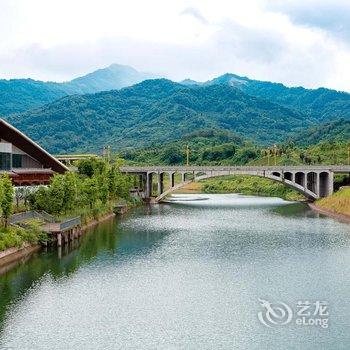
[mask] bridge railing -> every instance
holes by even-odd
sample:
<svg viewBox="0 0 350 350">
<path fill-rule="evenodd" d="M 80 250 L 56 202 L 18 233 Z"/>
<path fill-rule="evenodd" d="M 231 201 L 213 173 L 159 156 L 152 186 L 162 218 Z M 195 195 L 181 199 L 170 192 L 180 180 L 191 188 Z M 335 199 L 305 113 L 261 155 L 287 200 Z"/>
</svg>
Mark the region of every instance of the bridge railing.
<svg viewBox="0 0 350 350">
<path fill-rule="evenodd" d="M 61 222 L 59 227 L 60 229 L 60 231 L 65 231 L 70 229 L 81 225 L 81 218 L 79 217 L 74 217 L 76 218 L 72 218 L 65 221 Z"/>
<path fill-rule="evenodd" d="M 15 214 L 14 214 L 9 218 L 9 222 L 10 224 L 14 224 L 22 222 L 33 219 L 37 219 L 52 223 L 53 222 L 55 221 L 55 218 L 51 215 L 43 211 L 40 211 L 40 212 L 32 210 L 33 211 L 28 211 Z"/>
<path fill-rule="evenodd" d="M 295 165 L 291 166 L 279 165 L 272 165 L 270 166 L 139 166 L 141 167 L 125 166 L 120 168 L 121 172 L 132 173 L 161 172 L 178 172 L 189 172 L 212 171 L 279 171 L 304 171 L 304 172 L 316 170 L 317 171 L 350 172 L 350 165 Z"/>
</svg>

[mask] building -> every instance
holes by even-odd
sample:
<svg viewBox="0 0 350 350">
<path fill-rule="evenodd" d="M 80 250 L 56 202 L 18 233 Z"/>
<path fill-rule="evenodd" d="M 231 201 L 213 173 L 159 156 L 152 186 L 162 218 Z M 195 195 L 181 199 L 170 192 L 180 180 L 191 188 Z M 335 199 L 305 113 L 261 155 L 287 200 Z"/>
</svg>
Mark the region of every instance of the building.
<svg viewBox="0 0 350 350">
<path fill-rule="evenodd" d="M 24 186 L 44 184 L 48 184 L 53 174 L 58 173 L 62 174 L 66 172 L 68 168 L 33 141 L 17 129 L 2 119 L 0 119 L 0 173 L 7 173 L 11 178 L 15 186 Z"/>
</svg>

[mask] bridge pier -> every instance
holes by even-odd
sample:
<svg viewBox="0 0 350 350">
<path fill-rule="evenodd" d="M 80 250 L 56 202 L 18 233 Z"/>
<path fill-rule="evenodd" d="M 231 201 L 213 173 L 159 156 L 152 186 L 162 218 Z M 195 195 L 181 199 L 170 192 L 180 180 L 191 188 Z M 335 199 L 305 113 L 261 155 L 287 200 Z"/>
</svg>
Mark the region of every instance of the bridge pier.
<svg viewBox="0 0 350 350">
<path fill-rule="evenodd" d="M 164 177 L 164 173 L 158 173 L 158 195 L 161 195 L 163 193 L 164 189 L 164 183 L 163 181 Z"/>
<path fill-rule="evenodd" d="M 169 172 L 170 183 L 170 187 L 174 187 L 175 185 L 175 172 Z"/>
<path fill-rule="evenodd" d="M 280 182 L 287 186 L 296 190 L 313 200 L 331 195 L 333 192 L 334 173 L 350 173 L 350 166 L 313 165 L 315 166 L 297 165 L 299 166 L 168 166 L 146 167 L 122 167 L 121 172 L 137 176 L 135 183 L 139 183 L 143 189 L 145 198 L 151 198 L 153 194 L 153 176 L 158 174 L 157 183 L 157 199 L 158 201 L 176 189 L 181 188 L 188 180 L 199 181 L 204 179 L 218 176 L 235 175 L 249 175 L 263 177 Z M 168 189 L 164 189 L 164 174 L 169 174 L 170 185 Z M 175 174 L 181 175 L 181 182 L 176 185 L 175 180 Z"/>
<path fill-rule="evenodd" d="M 153 173 L 147 173 L 146 182 L 146 189 L 145 194 L 146 192 L 146 198 L 151 198 L 152 196 L 153 177 Z"/>
<path fill-rule="evenodd" d="M 181 182 L 184 183 L 185 181 L 185 174 L 183 171 L 181 174 Z"/>
</svg>

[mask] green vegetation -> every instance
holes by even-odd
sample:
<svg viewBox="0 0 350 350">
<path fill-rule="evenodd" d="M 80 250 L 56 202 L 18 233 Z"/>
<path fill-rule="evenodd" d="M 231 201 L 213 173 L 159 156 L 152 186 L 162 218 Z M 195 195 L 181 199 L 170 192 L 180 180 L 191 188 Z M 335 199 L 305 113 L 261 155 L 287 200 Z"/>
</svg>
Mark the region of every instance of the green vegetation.
<svg viewBox="0 0 350 350">
<path fill-rule="evenodd" d="M 312 127 L 293 136 L 293 140 L 296 144 L 304 146 L 316 144 L 323 142 L 333 143 L 346 142 L 350 139 L 350 120 L 346 120 L 343 118 L 334 121 L 317 125 Z"/>
<path fill-rule="evenodd" d="M 46 234 L 40 230 L 40 227 L 33 223 L 27 223 L 24 227 L 14 226 L 10 226 L 6 228 L 0 228 L 0 251 L 10 248 L 15 247 L 21 247 L 25 243 L 35 244 L 39 244 L 47 242 L 48 238 Z"/>
<path fill-rule="evenodd" d="M 78 173 L 67 172 L 65 175 L 55 174 L 49 187 L 41 186 L 34 192 L 30 191 L 15 197 L 18 205 L 20 201 L 24 200 L 30 209 L 43 210 L 54 215 L 59 220 L 69 217 L 80 216 L 84 224 L 103 215 L 113 212 L 114 205 L 122 203 L 134 203 L 130 197 L 130 189 L 132 185 L 132 179 L 120 173 L 119 168 L 119 162 L 111 164 L 99 159 L 81 160 L 78 165 Z M 2 223 L 0 230 L 0 251 L 12 247 L 19 247 L 26 243 L 35 243 L 47 242 L 48 238 L 46 234 L 42 232 L 40 228 L 43 223 L 36 220 L 32 220 L 16 225 L 8 225 L 8 219 L 13 211 L 14 201 L 14 190 L 9 176 L 3 175 L 0 180 L 0 204 Z"/>
<path fill-rule="evenodd" d="M 318 89 L 289 88 L 281 84 L 257 81 L 231 74 L 226 74 L 206 83 L 186 82 L 179 84 L 164 79 L 146 80 L 139 84 L 117 91 L 99 91 L 123 88 L 150 77 L 129 67 L 113 65 L 66 83 L 46 83 L 29 80 L 0 80 L 0 113 L 8 116 L 9 121 L 53 153 L 82 152 L 98 152 L 106 145 L 110 145 L 115 150 L 119 151 L 128 147 L 144 148 L 159 145 L 181 139 L 186 134 L 204 129 L 227 130 L 262 145 L 279 143 L 291 138 L 298 144 L 312 144 L 324 141 L 345 141 L 350 135 L 349 119 L 350 115 L 350 94 L 322 88 Z M 21 115 L 10 115 L 32 109 Z M 76 95 L 96 92 L 100 93 L 84 95 Z"/>
<path fill-rule="evenodd" d="M 2 175 L 0 179 L 0 212 L 1 216 L 0 237 L 0 251 L 13 247 L 21 247 L 25 243 L 29 243 L 36 244 L 41 242 L 47 240 L 46 235 L 40 231 L 38 223 L 33 221 L 24 223 L 23 227 L 17 226 L 12 226 L 8 225 L 8 220 L 13 211 L 13 204 L 14 189 L 11 181 L 8 175 Z"/>
<path fill-rule="evenodd" d="M 325 141 L 315 145 L 299 146 L 292 142 L 282 143 L 270 148 L 260 148 L 253 144 L 246 141 L 234 134 L 217 130 L 203 130 L 187 135 L 180 140 L 168 143 L 161 146 L 142 149 L 128 150 L 120 153 L 128 164 L 144 164 L 155 165 L 159 164 L 174 165 L 184 165 L 186 161 L 186 146 L 189 145 L 190 153 L 190 165 L 274 165 L 293 165 L 304 164 L 308 165 L 315 164 L 348 164 L 348 143 L 340 141 L 336 142 Z M 213 178 L 203 182 L 202 190 L 209 192 L 239 192 L 245 194 L 254 194 L 280 197 L 293 200 L 303 198 L 298 193 L 282 185 L 269 180 L 246 176 L 247 177 Z M 345 175 L 335 175 L 335 188 L 349 184 L 349 176 Z"/>
<path fill-rule="evenodd" d="M 102 215 L 112 212 L 114 205 L 121 202 L 131 201 L 130 194 L 130 190 L 132 183 L 130 178 L 120 173 L 118 164 L 111 165 L 102 160 L 94 158 L 94 159 L 80 161 L 78 165 L 78 173 L 67 172 L 64 176 L 58 174 L 54 176 L 49 187 L 42 186 L 35 192 L 30 194 L 28 199 L 31 209 L 43 210 L 54 215 L 60 219 L 67 217 L 77 216 L 81 216 L 83 224 L 93 219 L 97 219 Z"/>
<path fill-rule="evenodd" d="M 348 215 L 350 218 L 350 188 L 344 188 L 333 194 L 333 195 L 326 198 L 323 198 L 316 201 L 316 205 L 320 207 L 331 211 L 338 214 Z"/>
<path fill-rule="evenodd" d="M 36 108 L 52 102 L 68 95 L 90 93 L 118 89 L 138 83 L 146 79 L 152 78 L 151 75 L 139 72 L 130 67 L 114 64 L 106 68 L 101 69 L 68 82 L 60 83 L 37 81 L 30 79 L 22 79 L 0 80 L 0 115 L 8 115 L 17 113 L 21 113 L 27 110 Z"/>
<path fill-rule="evenodd" d="M 262 143 L 268 143 L 282 140 L 293 130 L 304 128 L 311 124 L 312 120 L 299 113 L 265 100 L 250 96 L 232 87 L 224 85 L 216 85 L 201 87 L 189 87 L 163 79 L 147 80 L 139 84 L 117 91 L 110 91 L 87 95 L 78 95 L 65 97 L 55 102 L 20 115 L 8 117 L 9 121 L 53 153 L 82 152 L 100 151 L 105 145 L 111 145 L 115 151 L 127 147 L 143 147 L 178 140 L 191 131 L 195 132 L 204 129 L 216 129 L 227 130 Z"/>
<path fill-rule="evenodd" d="M 67 95 L 64 91 L 62 91 L 57 83 L 37 81 L 30 79 L 15 79 L 11 80 L 0 80 L 0 116 L 17 113 L 21 113 L 29 109 L 38 107 L 51 102 Z"/>
<path fill-rule="evenodd" d="M 274 83 L 270 82 L 253 80 L 233 74 L 225 74 L 205 83 L 205 85 L 211 85 L 215 84 L 232 86 L 250 95 L 261 98 L 288 108 L 299 111 L 309 117 L 314 116 L 317 121 L 330 121 L 339 117 L 350 118 L 350 94 L 345 92 L 341 92 L 324 88 L 312 89 L 306 89 L 302 87 L 295 87 L 289 88 L 280 83 Z"/>
<path fill-rule="evenodd" d="M 8 175 L 3 175 L 0 180 L 0 202 L 1 214 L 4 227 L 7 228 L 8 224 L 8 220 L 13 210 L 13 197 L 14 191 L 12 183 Z"/>
<path fill-rule="evenodd" d="M 221 177 L 208 179 L 203 181 L 202 188 L 203 192 L 208 193 L 239 193 L 249 195 L 258 195 L 279 197 L 288 200 L 304 200 L 303 196 L 294 190 L 288 188 L 282 184 L 274 182 L 268 179 L 263 178 L 259 178 L 255 176 L 229 176 L 225 177 Z"/>
<path fill-rule="evenodd" d="M 129 164 L 136 164 L 140 165 L 144 164 L 153 165 L 161 164 L 170 165 L 178 165 L 186 163 L 186 153 L 187 145 L 189 148 L 189 160 L 190 164 L 203 165 L 211 164 L 216 165 L 244 164 L 248 161 L 257 157 L 260 152 L 258 148 L 251 143 L 243 140 L 242 138 L 230 132 L 211 129 L 206 130 L 202 130 L 186 135 L 179 140 L 157 146 L 150 147 L 143 149 L 139 149 L 125 150 L 120 152 L 120 156 Z"/>
</svg>

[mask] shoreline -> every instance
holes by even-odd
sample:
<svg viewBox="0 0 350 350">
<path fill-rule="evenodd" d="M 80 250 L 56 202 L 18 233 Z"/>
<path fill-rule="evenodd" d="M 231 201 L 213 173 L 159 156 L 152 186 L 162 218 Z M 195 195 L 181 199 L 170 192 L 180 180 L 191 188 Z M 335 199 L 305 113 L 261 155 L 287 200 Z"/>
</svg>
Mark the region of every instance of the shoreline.
<svg viewBox="0 0 350 350">
<path fill-rule="evenodd" d="M 312 203 L 308 203 L 309 208 L 316 212 L 332 218 L 340 221 L 346 223 L 350 224 L 350 216 L 343 214 L 337 213 L 330 210 L 316 205 L 317 204 Z"/>
<path fill-rule="evenodd" d="M 36 244 L 25 243 L 20 247 L 12 247 L 0 252 L 0 275 L 5 273 L 14 267 L 19 263 L 27 260 L 35 253 L 41 250 L 43 246 Z M 117 216 L 115 213 L 108 213 L 97 220 L 93 220 L 89 222 L 81 228 L 84 235 L 86 230 L 112 218 Z"/>
</svg>

